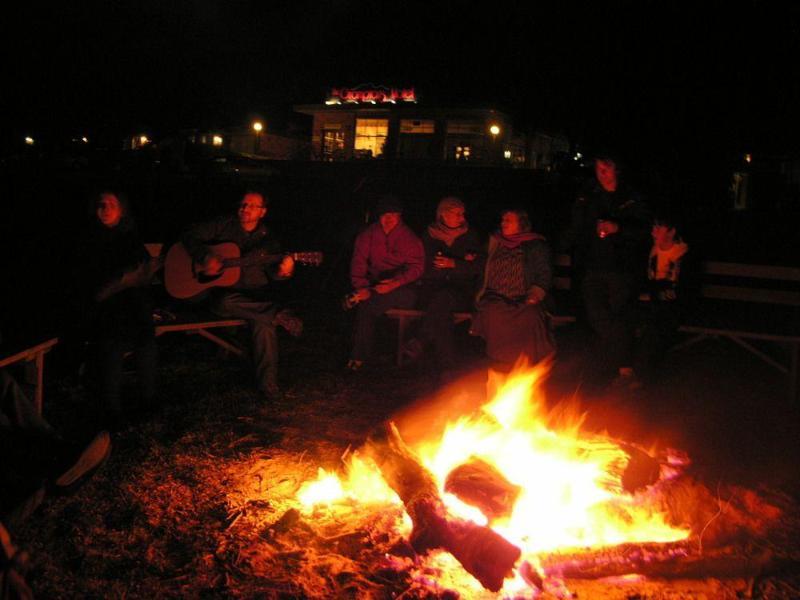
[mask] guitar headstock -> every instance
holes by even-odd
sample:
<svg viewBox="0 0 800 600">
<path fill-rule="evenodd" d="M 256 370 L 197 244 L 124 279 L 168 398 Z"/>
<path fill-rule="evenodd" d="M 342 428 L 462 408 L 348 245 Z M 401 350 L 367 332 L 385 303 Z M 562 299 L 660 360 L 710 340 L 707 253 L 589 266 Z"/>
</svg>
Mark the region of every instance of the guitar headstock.
<svg viewBox="0 0 800 600">
<path fill-rule="evenodd" d="M 323 252 L 294 252 L 289 255 L 297 262 L 303 265 L 318 266 L 323 262 Z"/>
</svg>

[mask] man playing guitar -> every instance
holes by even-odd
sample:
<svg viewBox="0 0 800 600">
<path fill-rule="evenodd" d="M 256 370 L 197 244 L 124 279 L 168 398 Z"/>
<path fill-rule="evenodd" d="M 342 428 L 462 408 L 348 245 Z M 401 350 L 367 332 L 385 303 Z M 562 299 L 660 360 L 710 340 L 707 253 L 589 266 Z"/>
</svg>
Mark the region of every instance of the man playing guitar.
<svg viewBox="0 0 800 600">
<path fill-rule="evenodd" d="M 209 308 L 219 316 L 246 319 L 250 326 L 252 341 L 252 354 L 258 388 L 265 399 L 277 399 L 281 394 L 277 379 L 278 350 L 276 325 L 282 325 L 291 335 L 301 335 L 303 322 L 288 311 L 280 309 L 273 295 L 274 282 L 291 278 L 296 264 L 291 256 L 285 256 L 276 264 L 273 259 L 280 251 L 280 244 L 262 222 L 268 211 L 268 199 L 259 191 L 247 191 L 240 201 L 237 216 L 224 217 L 191 227 L 182 238 L 182 242 L 202 272 L 210 277 L 220 274 L 225 267 L 223 259 L 209 250 L 209 245 L 225 242 L 234 242 L 241 249 L 241 258 L 237 263 L 242 272 L 236 284 L 228 288 L 214 288 L 209 295 Z"/>
</svg>

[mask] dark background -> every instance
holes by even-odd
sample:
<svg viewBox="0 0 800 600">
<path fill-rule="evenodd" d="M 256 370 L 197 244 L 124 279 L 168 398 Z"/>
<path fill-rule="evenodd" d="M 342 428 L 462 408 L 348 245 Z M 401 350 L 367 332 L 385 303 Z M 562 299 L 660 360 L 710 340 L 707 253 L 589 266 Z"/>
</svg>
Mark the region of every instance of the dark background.
<svg viewBox="0 0 800 600">
<path fill-rule="evenodd" d="M 624 158 L 627 175 L 653 204 L 677 207 L 694 257 L 776 264 L 797 264 L 798 190 L 787 189 L 779 171 L 782 157 L 798 156 L 800 8 L 763 2 L 648 2 L 560 3 L 546 6 L 538 2 L 230 2 L 203 0 L 172 2 L 146 0 L 133 3 L 27 4 L 16 6 L 1 25 L 3 56 L 0 143 L 5 273 L 4 321 L 57 331 L 65 292 L 76 268 L 71 255 L 91 190 L 110 186 L 127 192 L 145 240 L 170 242 L 186 224 L 229 210 L 244 185 L 262 185 L 274 200 L 271 218 L 289 245 L 325 251 L 329 261 L 306 282 L 314 293 L 336 295 L 344 285 L 351 241 L 375 195 L 390 188 L 404 195 L 411 225 L 423 227 L 443 193 L 463 194 L 473 223 L 486 232 L 494 226 L 499 208 L 512 203 L 528 206 L 540 228 L 554 240 L 564 224 L 575 188 L 588 173 L 575 164 L 556 173 L 384 163 L 317 164 L 301 163 L 242 164 L 224 167 L 197 156 L 183 173 L 171 170 L 152 152 L 121 153 L 122 138 L 146 130 L 158 141 L 183 129 L 225 127 L 264 118 L 272 131 L 304 126 L 291 111 L 292 104 L 321 102 L 331 87 L 371 83 L 415 88 L 424 105 L 494 107 L 511 114 L 517 130 L 563 132 L 586 154 L 603 147 Z M 733 213 L 728 189 L 732 173 L 745 168 L 753 172 L 751 208 Z M 34 151 L 21 144 L 27 134 L 38 140 Z M 68 140 L 85 135 L 91 143 L 76 146 Z M 746 151 L 754 156 L 751 166 L 742 161 Z"/>
</svg>

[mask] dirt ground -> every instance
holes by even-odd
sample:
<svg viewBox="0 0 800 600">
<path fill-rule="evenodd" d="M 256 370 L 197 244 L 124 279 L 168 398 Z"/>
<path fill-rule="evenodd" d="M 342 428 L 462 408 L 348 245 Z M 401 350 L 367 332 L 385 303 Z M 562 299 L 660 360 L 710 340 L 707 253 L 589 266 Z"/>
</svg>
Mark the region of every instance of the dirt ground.
<svg viewBox="0 0 800 600">
<path fill-rule="evenodd" d="M 46 498 L 39 510 L 16 532 L 16 541 L 32 555 L 27 580 L 38 598 L 454 598 L 452 592 L 414 577 L 411 558 L 396 550 L 403 541 L 372 536 L 366 544 L 365 532 L 381 531 L 379 519 L 395 519 L 398 514 L 359 515 L 356 507 L 348 529 L 322 515 L 297 517 L 295 496 L 302 482 L 315 477 L 318 467 L 337 469 L 344 454 L 361 445 L 372 430 L 390 417 L 408 425 L 407 434 L 413 439 L 420 421 L 408 416 L 427 409 L 430 428 L 439 427 L 446 418 L 483 402 L 486 379 L 478 341 L 460 333 L 464 351 L 464 378 L 444 389 L 426 366 L 393 367 L 390 338 L 383 344 L 380 368 L 353 375 L 345 373 L 349 330 L 346 313 L 310 315 L 303 338 L 281 337 L 281 378 L 287 393 L 282 401 L 265 405 L 254 396 L 248 368 L 235 358 L 223 358 L 207 340 L 178 336 L 160 338 L 161 407 L 114 435 L 112 456 L 96 475 L 70 496 Z M 578 399 L 587 414 L 585 428 L 644 445 L 667 445 L 685 450 L 693 460 L 693 473 L 712 490 L 721 485 L 737 485 L 782 498 L 791 511 L 786 517 L 787 529 L 797 522 L 796 503 L 800 489 L 800 408 L 787 398 L 785 377 L 740 348 L 720 342 L 705 342 L 668 354 L 659 383 L 636 393 L 585 395 L 579 383 L 585 338 L 578 329 L 559 331 L 560 352 L 547 385 L 549 403 Z M 769 546 L 780 559 L 764 572 L 721 580 L 701 578 L 631 584 L 572 582 L 570 592 L 579 598 L 795 598 L 800 596 L 800 552 L 780 541 L 752 540 Z M 74 427 L 88 400 L 78 381 L 51 381 L 46 394 L 46 414 L 53 423 Z M 385 564 L 389 555 L 406 564 L 403 568 Z M 476 589 L 472 598 L 491 597 Z"/>
</svg>

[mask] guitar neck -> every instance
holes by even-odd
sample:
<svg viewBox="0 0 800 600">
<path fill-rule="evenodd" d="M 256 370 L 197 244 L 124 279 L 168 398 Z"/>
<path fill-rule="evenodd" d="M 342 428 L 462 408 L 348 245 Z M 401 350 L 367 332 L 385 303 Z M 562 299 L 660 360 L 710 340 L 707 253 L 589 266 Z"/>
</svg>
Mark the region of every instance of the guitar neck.
<svg viewBox="0 0 800 600">
<path fill-rule="evenodd" d="M 300 262 L 304 262 L 306 253 L 300 252 L 290 252 L 275 254 L 268 253 L 265 251 L 260 251 L 241 257 L 232 257 L 223 259 L 224 268 L 235 267 L 239 267 L 251 265 L 257 265 L 274 264 L 280 262 L 286 257 L 290 257 L 294 260 Z"/>
</svg>

